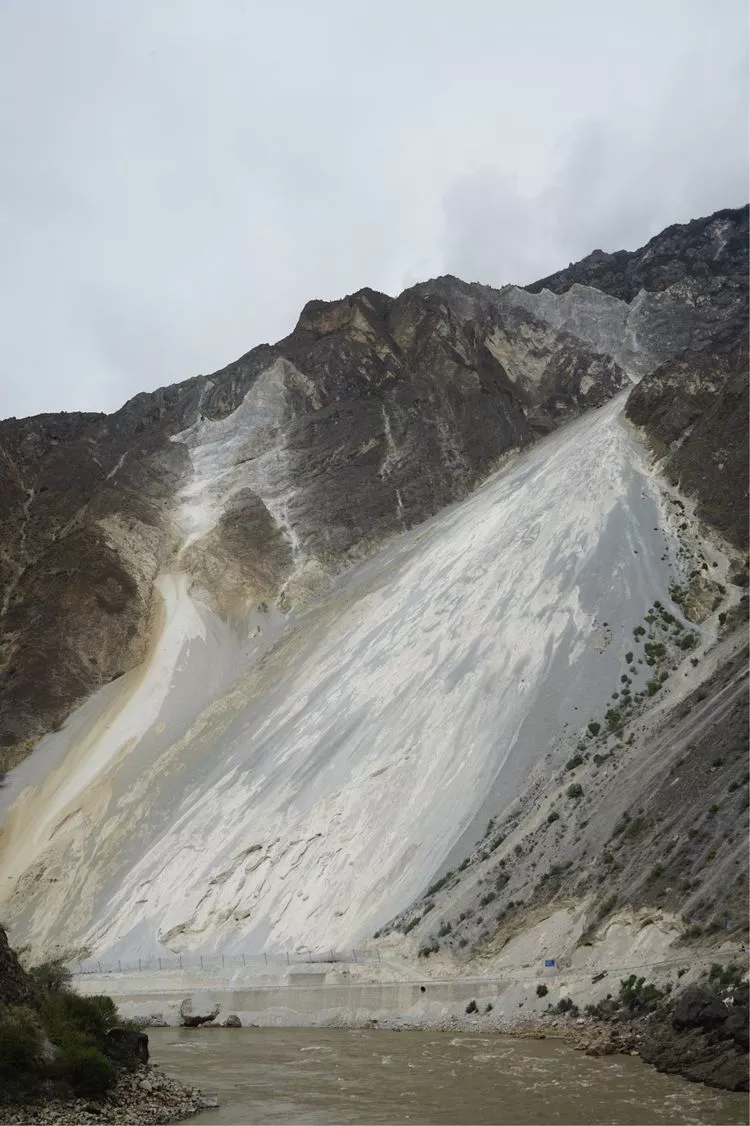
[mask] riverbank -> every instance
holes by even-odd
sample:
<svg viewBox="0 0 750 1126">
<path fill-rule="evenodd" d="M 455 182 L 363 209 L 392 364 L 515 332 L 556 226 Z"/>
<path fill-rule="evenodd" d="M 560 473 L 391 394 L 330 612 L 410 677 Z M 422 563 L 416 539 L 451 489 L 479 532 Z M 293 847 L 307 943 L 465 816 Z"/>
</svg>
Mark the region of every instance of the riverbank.
<svg viewBox="0 0 750 1126">
<path fill-rule="evenodd" d="M 0 1105 L 0 1126 L 27 1126 L 32 1123 L 36 1126 L 93 1126 L 105 1123 L 114 1126 L 165 1126 L 170 1123 L 180 1122 L 201 1111 L 218 1105 L 217 1100 L 204 1094 L 199 1090 L 165 1074 L 157 1066 L 143 1065 L 134 1072 L 123 1074 L 103 1101 L 80 1098 L 64 1099 L 53 1097 L 38 1098 L 18 1104 Z"/>
</svg>

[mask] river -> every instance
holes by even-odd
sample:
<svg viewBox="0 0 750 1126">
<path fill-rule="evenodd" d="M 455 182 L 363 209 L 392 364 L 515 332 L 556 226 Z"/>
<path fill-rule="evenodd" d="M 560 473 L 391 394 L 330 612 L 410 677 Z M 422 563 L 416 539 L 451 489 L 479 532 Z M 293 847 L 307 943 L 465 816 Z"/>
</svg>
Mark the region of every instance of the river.
<svg viewBox="0 0 750 1126">
<path fill-rule="evenodd" d="M 556 1040 L 532 1041 L 494 1035 L 318 1029 L 169 1029 L 149 1029 L 152 1060 L 169 1074 L 220 1098 L 221 1107 L 192 1117 L 189 1123 L 240 1126 L 255 1124 L 498 1124 L 623 1124 L 639 1126 L 662 1124 L 747 1124 L 748 1095 L 721 1092 L 658 1073 L 637 1059 L 619 1056 L 590 1058 Z"/>
</svg>

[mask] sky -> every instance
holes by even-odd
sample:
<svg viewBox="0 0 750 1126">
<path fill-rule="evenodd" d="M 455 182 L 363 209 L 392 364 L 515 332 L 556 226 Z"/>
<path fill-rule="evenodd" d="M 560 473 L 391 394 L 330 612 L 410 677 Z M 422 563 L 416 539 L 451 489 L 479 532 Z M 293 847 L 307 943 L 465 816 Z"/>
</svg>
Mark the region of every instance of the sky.
<svg viewBox="0 0 750 1126">
<path fill-rule="evenodd" d="M 748 17 L 744 0 L 298 0 L 0 0 L 0 417 L 61 410 L 113 410 L 133 394 L 217 369 L 256 345 L 288 334 L 307 299 L 333 299 L 367 285 L 394 295 L 419 280 L 445 273 L 488 284 L 527 283 L 598 249 L 636 248 L 665 227 L 748 199 Z"/>
</svg>

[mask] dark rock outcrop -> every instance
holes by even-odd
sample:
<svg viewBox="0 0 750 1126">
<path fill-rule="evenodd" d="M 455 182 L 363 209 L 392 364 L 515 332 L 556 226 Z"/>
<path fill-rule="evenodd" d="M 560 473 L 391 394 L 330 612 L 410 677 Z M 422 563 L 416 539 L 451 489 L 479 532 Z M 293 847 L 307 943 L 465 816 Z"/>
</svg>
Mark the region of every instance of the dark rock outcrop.
<svg viewBox="0 0 750 1126">
<path fill-rule="evenodd" d="M 710 1031 L 724 1024 L 730 1012 L 720 998 L 709 990 L 698 986 L 690 986 L 677 997 L 671 1020 L 674 1030 L 681 1031 L 698 1028 L 704 1031 Z"/>
<path fill-rule="evenodd" d="M 5 930 L 0 927 L 0 1004 L 11 1006 L 36 1006 L 39 1002 L 39 992 L 34 983 L 21 965 L 15 951 L 10 947 Z"/>
<path fill-rule="evenodd" d="M 678 283 L 696 282 L 705 287 L 713 278 L 732 279 L 729 288 L 747 292 L 748 215 L 750 210 L 747 205 L 742 208 L 720 210 L 707 217 L 699 218 L 685 224 L 674 224 L 658 234 L 643 247 L 631 252 L 622 250 L 612 253 L 596 250 L 582 260 L 525 287 L 529 292 L 537 293 L 547 289 L 555 293 L 563 293 L 575 284 L 593 287 L 630 303 L 641 290 L 661 292 Z"/>
<path fill-rule="evenodd" d="M 144 1033 L 129 1029 L 113 1028 L 107 1031 L 108 1038 L 117 1046 L 118 1050 L 123 1056 L 133 1058 L 142 1063 L 148 1063 L 149 1057 L 149 1037 Z"/>
<path fill-rule="evenodd" d="M 744 551 L 748 550 L 748 342 L 746 336 L 728 353 L 691 352 L 665 363 L 643 379 L 630 394 L 626 409 L 629 419 L 642 426 L 666 476 L 687 495 L 697 498 L 697 515 L 720 530 L 732 544 Z"/>
</svg>

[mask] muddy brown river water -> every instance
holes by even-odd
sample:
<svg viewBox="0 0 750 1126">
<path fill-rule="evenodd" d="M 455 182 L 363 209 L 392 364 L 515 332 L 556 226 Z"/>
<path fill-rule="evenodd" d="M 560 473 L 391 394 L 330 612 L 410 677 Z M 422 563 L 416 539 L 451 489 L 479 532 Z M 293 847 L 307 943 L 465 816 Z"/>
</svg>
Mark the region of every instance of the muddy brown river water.
<svg viewBox="0 0 750 1126">
<path fill-rule="evenodd" d="M 250 1126 L 254 1124 L 500 1124 L 626 1124 L 630 1126 L 661 1124 L 747 1124 L 748 1095 L 721 1092 L 658 1073 L 634 1057 L 590 1058 L 554 1040 L 526 1041 L 494 1035 L 311 1029 L 149 1029 L 153 1061 L 170 1074 L 219 1097 L 221 1108 L 200 1113 L 188 1122 L 218 1126 Z"/>
</svg>

